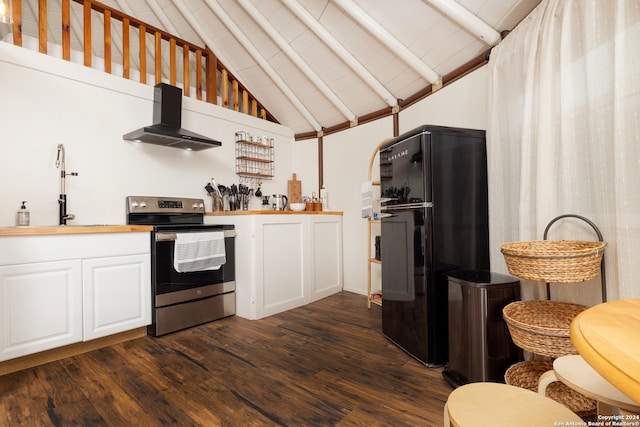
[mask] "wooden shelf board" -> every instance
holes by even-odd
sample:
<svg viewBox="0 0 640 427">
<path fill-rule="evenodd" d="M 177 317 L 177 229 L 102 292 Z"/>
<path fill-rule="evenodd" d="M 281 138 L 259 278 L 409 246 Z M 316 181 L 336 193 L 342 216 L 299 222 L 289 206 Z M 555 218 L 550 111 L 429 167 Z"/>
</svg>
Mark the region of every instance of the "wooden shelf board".
<svg viewBox="0 0 640 427">
<path fill-rule="evenodd" d="M 245 177 L 267 178 L 269 178 L 269 179 L 273 177 L 273 175 L 261 174 L 255 173 L 241 172 L 237 172 L 237 175 Z"/>
<path fill-rule="evenodd" d="M 369 298 L 370 302 L 379 306 L 382 306 L 382 298 Z"/>
<path fill-rule="evenodd" d="M 264 148 L 271 149 L 273 148 L 273 146 L 268 144 L 264 144 L 260 142 L 249 141 L 245 140 L 237 140 L 236 143 L 251 145 Z"/>
<path fill-rule="evenodd" d="M 268 159 L 257 157 L 243 156 L 239 156 L 235 159 L 250 161 L 262 163 L 273 163 L 274 161 L 270 159 Z"/>
</svg>

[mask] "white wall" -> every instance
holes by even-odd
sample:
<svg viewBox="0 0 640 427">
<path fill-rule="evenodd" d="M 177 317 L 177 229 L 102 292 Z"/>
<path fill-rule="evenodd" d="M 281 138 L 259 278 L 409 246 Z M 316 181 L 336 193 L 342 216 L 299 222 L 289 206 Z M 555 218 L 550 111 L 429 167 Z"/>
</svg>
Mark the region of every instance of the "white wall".
<svg viewBox="0 0 640 427">
<path fill-rule="evenodd" d="M 80 176 L 67 178 L 68 212 L 76 215 L 76 224 L 102 223 L 121 224 L 126 223 L 125 196 L 130 195 L 182 196 L 204 198 L 210 210 L 211 202 L 203 187 L 211 177 L 226 185 L 240 182 L 235 173 L 235 132 L 242 130 L 275 138 L 276 178 L 263 184 L 263 194 L 284 193 L 294 164 L 293 133 L 289 128 L 188 98 L 183 98 L 183 128 L 223 141 L 222 147 L 195 152 L 125 141 L 122 134 L 152 123 L 153 87 L 145 85 L 0 42 L 0 169 L 3 203 L 0 209 L 0 226 L 15 225 L 15 214 L 22 200 L 27 200 L 32 225 L 49 225 L 58 223 L 59 170 L 55 166 L 57 144 L 63 143 L 66 150 L 66 172 L 78 172 Z M 251 207 L 259 207 L 259 201 L 255 197 Z"/>
<path fill-rule="evenodd" d="M 367 181 L 369 161 L 377 146 L 382 140 L 393 136 L 393 122 L 390 116 L 365 125 L 355 127 L 324 138 L 324 152 L 325 186 L 328 191 L 330 208 L 343 211 L 343 257 L 344 289 L 357 293 L 366 294 L 367 286 L 367 221 L 361 217 L 361 193 L 362 183 Z M 374 279 L 379 281 L 380 269 L 378 265 L 373 265 L 372 272 Z M 376 159 L 372 179 L 379 179 L 378 163 Z M 380 289 L 380 286 L 375 286 L 374 290 Z"/>
<path fill-rule="evenodd" d="M 294 169 L 291 173 L 296 173 L 298 179 L 301 183 L 303 196 L 311 196 L 313 192 L 319 192 L 318 182 L 319 173 L 318 162 L 318 139 L 298 141 L 293 144 L 294 151 Z"/>
<path fill-rule="evenodd" d="M 488 78 L 487 66 L 484 66 L 443 88 L 419 102 L 400 112 L 400 134 L 425 124 L 477 129 L 486 129 L 488 102 Z"/>
</svg>

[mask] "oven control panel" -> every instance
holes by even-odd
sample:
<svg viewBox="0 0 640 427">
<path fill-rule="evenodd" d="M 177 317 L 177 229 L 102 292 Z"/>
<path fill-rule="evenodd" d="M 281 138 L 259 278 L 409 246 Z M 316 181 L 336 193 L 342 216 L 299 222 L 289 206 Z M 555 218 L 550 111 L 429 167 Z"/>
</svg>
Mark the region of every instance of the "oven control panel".
<svg viewBox="0 0 640 427">
<path fill-rule="evenodd" d="M 186 198 L 164 197 L 134 196 L 128 196 L 126 200 L 127 202 L 127 214 L 132 213 L 148 213 L 152 214 L 161 213 L 199 213 L 204 214 L 205 208 L 203 199 Z"/>
</svg>

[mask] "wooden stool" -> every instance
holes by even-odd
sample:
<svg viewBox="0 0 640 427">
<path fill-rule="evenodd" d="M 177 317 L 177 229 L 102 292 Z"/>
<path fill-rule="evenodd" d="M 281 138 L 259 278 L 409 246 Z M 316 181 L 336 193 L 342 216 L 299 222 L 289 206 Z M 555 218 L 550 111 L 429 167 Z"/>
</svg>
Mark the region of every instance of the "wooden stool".
<svg viewBox="0 0 640 427">
<path fill-rule="evenodd" d="M 480 382 L 467 384 L 456 389 L 450 394 L 444 408 L 444 427 L 454 426 L 456 427 L 511 426 L 523 427 L 528 426 L 535 427 L 554 426 L 554 422 L 560 422 L 564 425 L 569 421 L 582 422 L 582 419 L 567 408 L 551 399 L 537 393 L 522 388 L 504 384 Z"/>
<path fill-rule="evenodd" d="M 611 384 L 598 373 L 579 355 L 571 355 L 558 358 L 553 363 L 553 370 L 549 371 L 542 375 L 539 382 L 538 392 L 544 396 L 547 386 L 552 382 L 560 380 L 569 387 L 598 402 L 598 414 L 603 415 L 613 415 L 611 407 L 615 407 L 619 409 L 621 413 L 628 414 L 636 414 L 640 413 L 640 406 Z"/>
</svg>

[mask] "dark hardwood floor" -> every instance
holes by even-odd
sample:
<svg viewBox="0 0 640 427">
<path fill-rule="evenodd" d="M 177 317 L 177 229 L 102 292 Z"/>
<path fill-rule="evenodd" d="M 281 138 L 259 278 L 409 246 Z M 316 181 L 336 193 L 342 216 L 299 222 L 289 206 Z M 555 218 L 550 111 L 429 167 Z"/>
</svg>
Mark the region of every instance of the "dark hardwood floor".
<svg viewBox="0 0 640 427">
<path fill-rule="evenodd" d="M 385 339 L 380 332 L 381 319 L 380 306 L 367 310 L 365 296 L 342 292 L 312 304 L 261 320 L 253 321 L 232 317 L 157 338 L 145 337 L 0 377 L 0 425 L 5 426 L 197 426 L 442 426 L 444 404 L 451 389 L 441 377 L 441 369 L 426 368 Z"/>
</svg>

